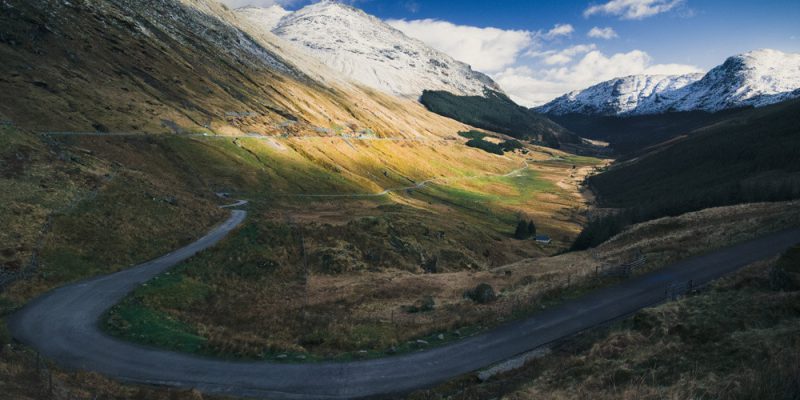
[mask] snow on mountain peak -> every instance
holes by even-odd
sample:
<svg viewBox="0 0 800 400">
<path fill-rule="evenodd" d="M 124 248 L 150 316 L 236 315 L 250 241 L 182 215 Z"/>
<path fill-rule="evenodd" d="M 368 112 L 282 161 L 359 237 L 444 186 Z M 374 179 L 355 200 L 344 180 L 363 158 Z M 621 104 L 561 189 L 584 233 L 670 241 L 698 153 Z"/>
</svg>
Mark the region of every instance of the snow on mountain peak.
<svg viewBox="0 0 800 400">
<path fill-rule="evenodd" d="M 762 49 L 730 57 L 724 63 L 705 74 L 694 74 L 678 76 L 634 76 L 616 79 L 598 84 L 587 89 L 562 96 L 536 109 L 541 112 L 557 114 L 579 113 L 597 115 L 637 115 L 662 113 L 672 111 L 689 111 L 698 110 L 714 112 L 732 108 L 751 106 L 757 107 L 771 104 L 800 96 L 800 54 L 783 52 L 769 49 Z"/>
<path fill-rule="evenodd" d="M 560 97 L 537 109 L 540 112 L 556 114 L 581 113 L 586 114 L 612 115 L 628 113 L 638 109 L 661 93 L 679 89 L 702 78 L 703 74 L 689 74 L 687 75 L 634 75 L 615 79 L 601 83 L 584 90 L 572 92 Z"/>
<path fill-rule="evenodd" d="M 272 30 L 277 26 L 280 20 L 291 12 L 276 4 L 271 6 L 262 8 L 260 7 L 249 6 L 236 9 L 236 13 L 243 17 L 250 22 L 259 26 L 261 26 L 267 30 Z"/>
<path fill-rule="evenodd" d="M 424 90 L 443 90 L 459 95 L 484 95 L 486 88 L 500 92 L 500 87 L 487 76 L 472 70 L 470 66 L 407 36 L 379 19 L 353 7 L 332 0 L 325 0 L 284 15 L 275 11 L 256 11 L 251 8 L 236 10 L 252 23 L 261 20 L 259 26 L 292 43 L 348 78 L 360 84 L 400 96 L 418 98 Z"/>
</svg>

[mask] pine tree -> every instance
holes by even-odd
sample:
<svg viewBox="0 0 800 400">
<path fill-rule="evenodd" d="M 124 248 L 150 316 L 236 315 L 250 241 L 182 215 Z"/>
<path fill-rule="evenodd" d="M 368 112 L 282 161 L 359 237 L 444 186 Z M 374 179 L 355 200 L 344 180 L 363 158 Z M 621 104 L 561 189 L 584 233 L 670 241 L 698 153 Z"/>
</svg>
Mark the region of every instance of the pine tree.
<svg viewBox="0 0 800 400">
<path fill-rule="evenodd" d="M 530 237 L 528 233 L 528 225 L 524 220 L 520 220 L 515 231 L 514 237 L 519 240 L 524 240 Z"/>
<path fill-rule="evenodd" d="M 535 237 L 537 233 L 536 228 L 536 227 L 533 221 L 529 221 L 527 228 L 528 236 L 531 237 Z"/>
</svg>

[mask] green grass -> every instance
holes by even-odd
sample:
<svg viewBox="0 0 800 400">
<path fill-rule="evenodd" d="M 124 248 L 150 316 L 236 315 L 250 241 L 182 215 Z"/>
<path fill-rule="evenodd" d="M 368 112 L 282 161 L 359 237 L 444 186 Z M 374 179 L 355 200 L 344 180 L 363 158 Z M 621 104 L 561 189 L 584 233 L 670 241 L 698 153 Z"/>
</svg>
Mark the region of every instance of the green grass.
<svg viewBox="0 0 800 400">
<path fill-rule="evenodd" d="M 198 333 L 197 329 L 188 324 L 179 321 L 165 312 L 159 311 L 160 308 L 185 309 L 195 306 L 205 300 L 212 292 L 209 286 L 187 277 L 175 270 L 158 276 L 137 289 L 121 303 L 115 306 L 106 314 L 103 326 L 108 333 L 140 343 L 192 353 L 207 353 L 206 349 L 207 339 Z"/>
<path fill-rule="evenodd" d="M 136 304 L 132 300 L 113 307 L 106 316 L 107 323 L 103 325 L 109 333 L 145 344 L 192 353 L 201 353 L 206 344 L 207 340 L 198 334 L 191 326 L 177 321 L 168 315 Z"/>
</svg>

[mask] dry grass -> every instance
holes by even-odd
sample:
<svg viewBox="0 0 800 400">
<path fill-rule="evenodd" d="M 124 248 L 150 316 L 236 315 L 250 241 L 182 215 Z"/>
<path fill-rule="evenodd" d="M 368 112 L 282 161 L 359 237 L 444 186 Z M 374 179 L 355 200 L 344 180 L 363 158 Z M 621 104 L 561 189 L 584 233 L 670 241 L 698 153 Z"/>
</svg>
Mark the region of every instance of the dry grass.
<svg viewBox="0 0 800 400">
<path fill-rule="evenodd" d="M 759 262 L 732 276 L 722 279 L 708 291 L 698 295 L 642 311 L 629 320 L 593 330 L 556 346 L 550 355 L 532 362 L 520 370 L 504 374 L 484 383 L 477 383 L 474 377 L 463 377 L 433 390 L 412 394 L 411 399 L 571 399 L 577 398 L 606 399 L 796 399 L 800 391 L 800 340 L 800 311 L 797 292 L 776 292 L 770 288 L 768 275 L 774 260 Z"/>
<path fill-rule="evenodd" d="M 800 225 L 800 212 L 794 203 L 774 203 L 713 209 L 636 226 L 592 252 L 581 252 L 521 261 L 493 269 L 474 268 L 456 269 L 434 274 L 421 274 L 417 271 L 392 268 L 371 268 L 361 257 L 346 255 L 371 246 L 359 243 L 352 233 L 331 237 L 331 231 L 304 232 L 310 255 L 322 244 L 333 240 L 335 253 L 343 257 L 342 263 L 355 268 L 331 274 L 320 270 L 306 278 L 301 269 L 284 264 L 259 276 L 241 276 L 238 265 L 249 265 L 244 252 L 240 263 L 234 262 L 223 269 L 209 270 L 219 265 L 219 256 L 209 255 L 187 265 L 181 272 L 182 280 L 210 288 L 212 295 L 198 297 L 195 302 L 174 304 L 165 296 L 177 287 L 170 283 L 155 290 L 141 291 L 134 297 L 148 309 L 187 323 L 194 333 L 207 339 L 205 352 L 259 358 L 271 358 L 284 352 L 309 354 L 314 357 L 349 357 L 363 349 L 376 356 L 393 347 L 400 349 L 411 346 L 410 341 L 420 338 L 436 342 L 435 336 L 444 332 L 447 340 L 455 339 L 454 331 L 472 332 L 527 314 L 610 282 L 596 280 L 593 273 L 598 265 L 627 261 L 640 250 L 651 260 L 648 268 L 653 269 L 670 262 L 784 228 Z M 479 283 L 489 283 L 500 295 L 493 304 L 479 306 L 464 298 L 463 293 Z M 429 296 L 437 303 L 433 311 L 411 314 L 405 310 Z M 709 234 L 716 229 L 727 232 L 723 235 Z M 243 248 L 241 242 L 233 242 L 230 247 Z M 235 253 L 224 257 L 236 259 Z M 424 236 L 414 232 L 415 239 Z"/>
</svg>

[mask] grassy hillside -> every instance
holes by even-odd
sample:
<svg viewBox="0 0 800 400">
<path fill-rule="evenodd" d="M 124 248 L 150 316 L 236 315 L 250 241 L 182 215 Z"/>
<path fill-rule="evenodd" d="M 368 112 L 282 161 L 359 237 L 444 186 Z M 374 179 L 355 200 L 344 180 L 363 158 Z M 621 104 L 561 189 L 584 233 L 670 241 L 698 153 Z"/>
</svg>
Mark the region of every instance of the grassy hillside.
<svg viewBox="0 0 800 400">
<path fill-rule="evenodd" d="M 597 279 L 594 274 L 597 265 L 621 263 L 640 251 L 648 257 L 648 271 L 686 257 L 800 224 L 800 210 L 795 202 L 709 210 L 642 224 L 591 252 L 576 252 L 545 258 L 530 259 L 489 269 L 475 267 L 481 255 L 465 257 L 454 250 L 431 252 L 437 242 L 468 240 L 468 246 L 478 246 L 483 254 L 510 251 L 497 238 L 475 237 L 470 224 L 456 224 L 441 235 L 404 220 L 403 215 L 412 212 L 424 226 L 431 226 L 432 215 L 396 207 L 381 216 L 362 217 L 332 229 L 319 225 L 291 226 L 275 218 L 259 218 L 220 245 L 216 251 L 202 253 L 169 274 L 164 274 L 132 294 L 107 316 L 108 331 L 137 342 L 208 355 L 288 361 L 376 357 L 422 348 L 413 341 L 421 338 L 433 346 L 533 313 L 596 288 L 618 282 L 614 279 Z M 492 285 L 499 297 L 490 304 L 478 305 L 463 296 L 482 282 Z M 403 258 L 415 256 L 420 249 L 426 274 L 416 274 L 383 266 L 403 264 Z M 511 179 L 529 190 L 514 201 L 527 201 L 540 190 L 525 182 L 537 179 L 527 176 Z M 300 236 L 307 245 L 310 273 L 306 275 L 300 256 Z M 366 206 L 362 202 L 355 204 L 339 203 L 339 207 L 355 210 Z M 485 195 L 477 198 L 479 204 L 499 201 Z M 486 180 L 477 187 L 497 186 L 498 180 Z M 390 242 L 394 248 L 385 249 L 380 242 Z M 325 240 L 326 235 L 349 239 Z M 325 241 L 332 244 L 327 248 L 316 247 Z"/>
<path fill-rule="evenodd" d="M 464 125 L 428 112 L 416 102 L 342 84 L 323 66 L 314 65 L 313 71 L 300 72 L 293 62 L 298 58 L 289 47 L 275 44 L 274 38 L 239 30 L 237 16 L 215 0 L 178 0 L 142 2 L 137 0 L 89 0 L 70 2 L 55 0 L 9 0 L 0 4 L 0 121 L 36 131 L 141 131 L 154 133 L 195 132 L 286 134 L 323 130 L 351 132 L 366 129 L 385 135 L 421 134 L 454 135 Z"/>
<path fill-rule="evenodd" d="M 0 220 L 4 226 L 0 268 L 1 274 L 30 271 L 0 294 L 0 345 L 9 342 L 1 318 L 46 290 L 93 275 L 114 271 L 171 251 L 201 234 L 226 217 L 214 193 L 224 191 L 252 201 L 248 223 L 217 249 L 192 260 L 184 278 L 167 280 L 157 287 L 185 295 L 178 305 L 174 296 L 155 304 L 178 308 L 190 323 L 180 324 L 160 314 L 135 309 L 124 317 L 146 322 L 133 327 L 169 343 L 198 340 L 193 323 L 202 320 L 210 329 L 203 331 L 215 351 L 251 355 L 264 349 L 264 322 L 287 327 L 269 339 L 277 349 L 295 349 L 301 334 L 310 323 L 319 335 L 332 335 L 327 348 L 370 349 L 396 340 L 382 324 L 389 307 L 409 306 L 448 285 L 447 273 L 488 275 L 488 267 L 550 254 L 566 247 L 579 230 L 585 205 L 575 186 L 586 171 L 576 173 L 571 162 L 538 164 L 555 154 L 567 158 L 561 151 L 527 146 L 531 167 L 525 171 L 521 152 L 499 157 L 452 140 L 412 141 L 346 139 L 339 137 L 236 138 L 172 135 L 79 136 L 47 136 L 8 126 L 0 128 L 0 179 L 6 188 Z M 34 397 L 25 387 L 39 388 L 35 359 L 23 345 L 2 347 L 8 356 L 0 359 L 0 385 L 20 398 Z M 511 238 L 518 215 L 536 216 L 537 224 L 556 239 L 551 247 L 541 247 Z M 365 323 L 359 327 L 346 318 L 340 323 L 325 316 L 351 314 L 341 305 L 374 305 L 376 299 L 380 308 L 358 310 Z M 386 196 L 345 198 L 306 197 L 310 195 L 373 194 L 388 188 L 410 187 L 432 178 L 428 186 L 393 192 Z M 59 385 L 92 387 L 97 378 L 58 373 Z M 305 286 L 316 303 L 305 321 L 296 319 Z M 406 318 L 405 334 L 413 335 L 430 330 L 429 320 Z M 438 324 L 450 325 L 459 314 L 442 307 Z M 298 244 L 299 234 L 304 238 L 310 274 L 306 274 Z M 395 287 L 390 276 L 408 280 Z M 225 328 L 239 325 L 238 335 Z M 329 292 L 333 284 L 346 289 Z M 244 306 L 261 317 L 242 311 Z M 515 169 L 519 175 L 504 176 Z M 213 319 L 200 311 L 213 312 Z M 362 333 L 349 335 L 354 328 Z"/>
<path fill-rule="evenodd" d="M 439 91 L 425 91 L 420 98 L 421 103 L 430 111 L 479 128 L 509 135 L 518 139 L 533 140 L 554 148 L 559 148 L 561 143 L 580 143 L 580 138 L 547 118 L 515 103 L 505 95 L 497 92 L 487 92 L 487 97 L 473 96 L 457 96 L 447 92 Z"/>
<path fill-rule="evenodd" d="M 737 400 L 774 399 L 794 400 L 800 393 L 800 291 L 778 290 L 772 282 L 776 264 L 798 263 L 798 247 L 780 259 L 756 263 L 737 274 L 719 281 L 706 291 L 639 312 L 630 319 L 588 332 L 553 347 L 551 354 L 531 362 L 520 370 L 499 376 L 480 384 L 471 376 L 433 390 L 412 394 L 411 399 L 443 398 L 448 399 L 550 399 L 555 400 L 579 398 L 606 399 L 714 399 Z"/>
<path fill-rule="evenodd" d="M 592 246 L 617 232 L 627 224 L 717 206 L 763 201 L 781 201 L 800 197 L 800 136 L 800 101 L 791 101 L 761 109 L 744 111 L 734 117 L 694 132 L 689 137 L 660 146 L 633 160 L 618 164 L 602 174 L 591 177 L 588 181 L 596 193 L 601 206 L 625 209 L 621 214 L 592 223 L 578 240 L 577 248 Z"/>
</svg>

